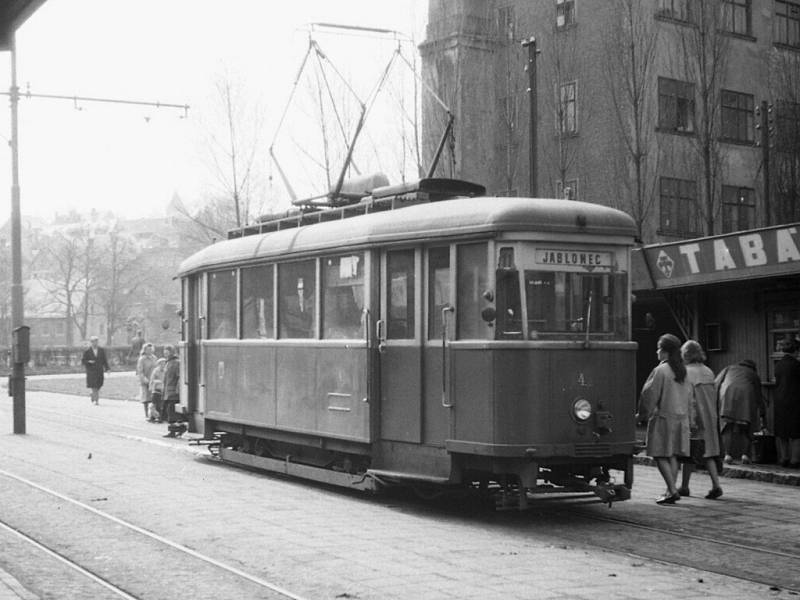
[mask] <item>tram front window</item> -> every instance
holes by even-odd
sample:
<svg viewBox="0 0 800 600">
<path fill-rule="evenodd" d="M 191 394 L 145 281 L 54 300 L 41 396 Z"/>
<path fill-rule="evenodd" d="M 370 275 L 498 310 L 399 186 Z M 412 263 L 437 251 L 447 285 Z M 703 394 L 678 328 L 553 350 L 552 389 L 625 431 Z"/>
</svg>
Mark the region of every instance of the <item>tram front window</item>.
<svg viewBox="0 0 800 600">
<path fill-rule="evenodd" d="M 626 307 L 625 302 L 626 278 L 625 274 L 525 270 L 524 277 L 529 339 L 581 336 L 589 335 L 613 339 L 624 339 L 627 333 Z"/>
</svg>

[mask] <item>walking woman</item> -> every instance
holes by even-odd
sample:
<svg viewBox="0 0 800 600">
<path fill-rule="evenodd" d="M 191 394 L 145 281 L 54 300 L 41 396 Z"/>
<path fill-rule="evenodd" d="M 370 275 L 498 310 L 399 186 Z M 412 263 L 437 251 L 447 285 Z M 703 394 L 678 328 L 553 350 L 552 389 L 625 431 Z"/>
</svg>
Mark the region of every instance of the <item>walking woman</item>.
<svg viewBox="0 0 800 600">
<path fill-rule="evenodd" d="M 637 422 L 647 422 L 646 453 L 654 459 L 667 488 L 666 493 L 656 499 L 656 504 L 673 504 L 681 498 L 676 485 L 676 480 L 678 473 L 678 456 L 689 456 L 689 410 L 692 388 L 686 377 L 687 373 L 680 351 L 681 343 L 675 335 L 665 334 L 660 337 L 657 344 L 657 355 L 659 363 L 650 374 L 642 389 L 637 417 Z"/>
<path fill-rule="evenodd" d="M 692 387 L 692 393 L 690 407 L 690 459 L 680 460 L 682 482 L 678 491 L 681 496 L 690 496 L 689 482 L 691 475 L 697 466 L 706 466 L 713 488 L 705 495 L 705 499 L 717 499 L 723 494 L 719 483 L 718 462 L 721 457 L 717 400 L 714 372 L 704 364 L 706 356 L 700 344 L 693 340 L 688 340 L 681 348 L 681 354 L 687 369 L 687 379 Z"/>
</svg>

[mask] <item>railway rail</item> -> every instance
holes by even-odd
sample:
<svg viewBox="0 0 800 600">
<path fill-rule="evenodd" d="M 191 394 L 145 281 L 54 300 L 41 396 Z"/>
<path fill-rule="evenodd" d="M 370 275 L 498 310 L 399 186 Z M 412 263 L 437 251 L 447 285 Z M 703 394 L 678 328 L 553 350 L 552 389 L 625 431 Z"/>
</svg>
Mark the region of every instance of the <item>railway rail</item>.
<svg viewBox="0 0 800 600">
<path fill-rule="evenodd" d="M 49 504 L 58 503 L 57 510 L 41 510 L 42 520 L 34 526 L 30 520 L 24 518 L 23 511 L 15 511 L 6 503 L 5 516 L 0 522 L 0 527 L 99 586 L 119 597 L 133 599 L 147 597 L 150 593 L 148 578 L 132 572 L 109 569 L 95 555 L 99 545 L 103 554 L 110 555 L 124 547 L 128 552 L 131 545 L 142 546 L 142 573 L 158 572 L 158 565 L 147 565 L 148 557 L 158 557 L 158 561 L 170 565 L 169 569 L 176 573 L 198 573 L 197 563 L 202 563 L 203 578 L 214 582 L 213 594 L 210 589 L 208 598 L 231 597 L 263 598 L 270 600 L 305 600 L 301 596 L 273 583 L 120 518 L 7 470 L 0 469 L 0 477 L 5 479 L 6 494 L 11 484 L 28 488 L 27 493 L 19 492 L 19 497 L 26 497 L 30 500 L 20 504 L 44 508 Z M 97 537 L 103 543 L 97 545 L 85 537 L 68 539 L 52 534 L 59 530 L 59 523 L 70 518 L 81 520 L 83 526 L 78 529 L 88 532 L 102 532 Z M 178 597 L 181 592 L 179 585 L 171 597 Z M 58 522 L 48 522 L 54 515 Z M 110 531 L 114 532 L 112 536 L 103 535 Z M 25 524 L 14 524 L 18 520 Z"/>
</svg>

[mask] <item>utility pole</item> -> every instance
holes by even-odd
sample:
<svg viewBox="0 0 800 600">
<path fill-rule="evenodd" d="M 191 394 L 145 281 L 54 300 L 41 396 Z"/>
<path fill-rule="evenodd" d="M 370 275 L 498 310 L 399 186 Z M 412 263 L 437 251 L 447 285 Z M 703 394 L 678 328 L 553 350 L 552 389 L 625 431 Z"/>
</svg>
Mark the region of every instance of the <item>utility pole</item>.
<svg viewBox="0 0 800 600">
<path fill-rule="evenodd" d="M 21 226 L 18 143 L 18 112 L 19 92 L 17 84 L 16 61 L 16 34 L 12 31 L 10 45 L 11 67 L 11 86 L 9 91 L 11 120 L 11 137 L 10 142 L 12 170 L 11 201 L 11 251 L 12 265 L 11 308 L 12 330 L 22 327 L 24 320 L 22 284 L 21 251 Z M 12 355 L 12 372 L 9 392 L 13 397 L 13 434 L 26 434 L 25 397 L 25 362 L 18 360 L 16 351 Z"/>
<path fill-rule="evenodd" d="M 528 49 L 528 60 L 525 70 L 527 71 L 529 80 L 528 88 L 530 108 L 530 131 L 529 135 L 530 151 L 530 163 L 529 167 L 530 179 L 530 197 L 538 197 L 537 161 L 538 130 L 537 127 L 538 113 L 537 106 L 538 102 L 537 85 L 536 59 L 539 52 L 536 46 L 536 39 L 532 36 L 526 41 L 522 41 L 522 46 Z"/>
</svg>

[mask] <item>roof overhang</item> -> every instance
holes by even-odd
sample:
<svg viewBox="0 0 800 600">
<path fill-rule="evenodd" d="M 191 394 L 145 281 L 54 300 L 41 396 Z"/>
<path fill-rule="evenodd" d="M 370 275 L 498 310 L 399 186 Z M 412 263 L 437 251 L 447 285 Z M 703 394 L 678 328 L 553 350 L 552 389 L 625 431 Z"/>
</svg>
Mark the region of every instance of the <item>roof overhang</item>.
<svg viewBox="0 0 800 600">
<path fill-rule="evenodd" d="M 14 31 L 20 27 L 46 0 L 6 0 L 0 3 L 0 51 L 5 51 L 10 50 Z"/>
<path fill-rule="evenodd" d="M 784 225 L 669 243 L 649 245 L 636 249 L 633 254 L 633 276 L 632 287 L 634 291 L 657 290 L 699 286 L 725 282 L 742 281 L 780 276 L 797 276 L 800 272 L 800 222 Z"/>
</svg>

